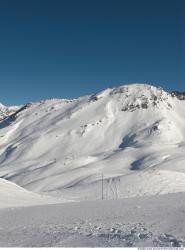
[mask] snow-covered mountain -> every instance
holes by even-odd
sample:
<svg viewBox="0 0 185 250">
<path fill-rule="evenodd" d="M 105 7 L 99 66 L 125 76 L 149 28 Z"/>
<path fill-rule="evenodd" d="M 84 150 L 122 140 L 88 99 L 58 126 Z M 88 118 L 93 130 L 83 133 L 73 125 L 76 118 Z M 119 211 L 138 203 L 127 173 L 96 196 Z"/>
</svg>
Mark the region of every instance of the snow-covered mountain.
<svg viewBox="0 0 185 250">
<path fill-rule="evenodd" d="M 1 103 L 0 104 L 0 121 L 1 121 L 7 117 L 14 113 L 22 107 L 20 106 L 12 106 L 8 107 L 4 105 Z"/>
<path fill-rule="evenodd" d="M 102 195 L 104 199 L 140 196 L 185 191 L 185 102 L 182 94 L 174 91 L 171 95 L 160 88 L 144 84 L 132 84 L 108 89 L 96 94 L 71 100 L 63 99 L 52 99 L 26 105 L 21 107 L 0 122 L 0 177 L 13 182 L 33 192 L 45 193 L 71 200 L 101 199 Z"/>
</svg>

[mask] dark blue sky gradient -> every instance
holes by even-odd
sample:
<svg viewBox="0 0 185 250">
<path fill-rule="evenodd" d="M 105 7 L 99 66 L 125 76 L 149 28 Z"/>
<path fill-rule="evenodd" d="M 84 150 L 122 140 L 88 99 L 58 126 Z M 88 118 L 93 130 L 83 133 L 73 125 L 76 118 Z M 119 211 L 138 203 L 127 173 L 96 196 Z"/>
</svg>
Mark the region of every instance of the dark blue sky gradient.
<svg viewBox="0 0 185 250">
<path fill-rule="evenodd" d="M 185 0 L 179 0 L 62 0 L 0 0 L 0 102 L 12 105 L 53 97 L 71 98 L 99 91 L 105 88 L 125 83 L 140 82 L 150 83 L 156 85 L 161 85 L 164 89 L 185 91 Z"/>
</svg>

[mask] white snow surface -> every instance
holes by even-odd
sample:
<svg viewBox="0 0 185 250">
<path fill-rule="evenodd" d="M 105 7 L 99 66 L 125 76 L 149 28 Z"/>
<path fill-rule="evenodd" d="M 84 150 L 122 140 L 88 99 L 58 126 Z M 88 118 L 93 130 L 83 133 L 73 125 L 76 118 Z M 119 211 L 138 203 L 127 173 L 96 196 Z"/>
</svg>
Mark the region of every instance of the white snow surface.
<svg viewBox="0 0 185 250">
<path fill-rule="evenodd" d="M 102 193 L 102 177 L 103 179 L 103 193 L 104 199 L 117 199 L 131 197 L 180 192 L 185 192 L 185 101 L 178 99 L 160 88 L 145 84 L 131 84 L 107 89 L 99 93 L 71 100 L 63 99 L 52 99 L 29 104 L 18 109 L 15 115 L 10 115 L 0 122 L 0 177 L 16 184 L 31 192 L 53 196 L 68 200 L 76 201 L 101 199 Z"/>
<path fill-rule="evenodd" d="M 99 201 L 90 201 L 38 206 L 31 207 L 17 208 L 0 209 L 0 247 L 142 247 L 180 247 L 185 246 L 185 238 L 184 234 L 185 228 L 185 193 L 177 193 L 175 194 L 159 195 L 147 197 L 131 198 L 115 200 Z"/>
</svg>

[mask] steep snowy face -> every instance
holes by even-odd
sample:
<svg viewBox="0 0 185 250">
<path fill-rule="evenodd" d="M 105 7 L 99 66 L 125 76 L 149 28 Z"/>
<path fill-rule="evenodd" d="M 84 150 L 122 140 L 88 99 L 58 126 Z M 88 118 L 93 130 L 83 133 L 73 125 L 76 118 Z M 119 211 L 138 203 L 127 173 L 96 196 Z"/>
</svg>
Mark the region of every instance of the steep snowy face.
<svg viewBox="0 0 185 250">
<path fill-rule="evenodd" d="M 121 146 L 128 145 L 132 146 L 139 143 L 145 143 L 153 141 L 153 143 L 175 143 L 179 142 L 183 140 L 184 136 L 181 132 L 181 128 L 176 124 L 177 120 L 175 116 L 176 116 L 176 103 L 173 99 L 174 96 L 166 92 L 161 88 L 148 85 L 144 84 L 133 84 L 110 89 L 108 89 L 95 95 L 91 96 L 91 100 L 96 101 L 101 100 L 101 98 L 105 98 L 109 99 L 107 106 L 112 106 L 112 110 L 113 116 L 119 123 L 123 123 L 123 119 L 132 118 L 131 124 L 127 124 L 126 130 L 126 134 L 123 138 L 123 142 Z M 140 120 L 143 115 L 143 121 Z M 128 113 L 133 112 L 133 115 Z M 124 125 L 121 126 L 124 128 Z"/>
<path fill-rule="evenodd" d="M 184 160 L 185 130 L 184 101 L 166 92 L 160 88 L 144 84 L 132 84 L 108 89 L 96 94 L 72 100 L 58 99 L 47 100 L 23 106 L 0 123 L 0 177 L 10 180 L 30 190 L 38 192 L 48 192 L 55 195 L 60 195 L 67 199 L 96 199 L 100 197 L 99 189 L 101 185 L 102 173 L 104 177 L 106 197 L 111 198 L 153 194 L 163 192 L 173 192 L 185 190 L 184 176 L 177 174 L 178 184 L 174 183 L 170 187 L 164 182 L 172 177 L 171 170 L 174 166 L 173 171 L 184 172 L 182 165 Z M 146 181 L 150 178 L 153 183 L 150 188 Z"/>
</svg>

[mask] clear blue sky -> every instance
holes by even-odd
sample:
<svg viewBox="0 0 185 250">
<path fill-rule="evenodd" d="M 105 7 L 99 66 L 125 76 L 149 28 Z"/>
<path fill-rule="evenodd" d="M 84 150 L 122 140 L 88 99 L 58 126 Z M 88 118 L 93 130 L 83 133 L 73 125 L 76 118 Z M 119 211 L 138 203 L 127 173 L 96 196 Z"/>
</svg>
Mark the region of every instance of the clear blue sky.
<svg viewBox="0 0 185 250">
<path fill-rule="evenodd" d="M 185 91 L 185 0 L 179 0 L 52 0 L 0 0 L 0 102 L 11 105 L 53 97 L 71 98 L 99 91 L 107 87 L 134 82 L 142 82 L 160 85 L 167 90 L 176 90 Z"/>
</svg>

